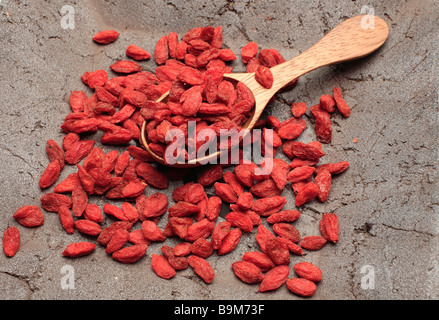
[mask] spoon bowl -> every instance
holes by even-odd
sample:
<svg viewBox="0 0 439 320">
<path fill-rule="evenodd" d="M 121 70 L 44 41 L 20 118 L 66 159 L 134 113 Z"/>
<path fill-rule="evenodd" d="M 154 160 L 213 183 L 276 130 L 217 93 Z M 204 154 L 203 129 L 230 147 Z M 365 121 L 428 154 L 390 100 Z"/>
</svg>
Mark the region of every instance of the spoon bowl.
<svg viewBox="0 0 439 320">
<path fill-rule="evenodd" d="M 347 19 L 339 24 L 314 45 L 299 55 L 290 60 L 270 68 L 273 75 L 273 85 L 268 90 L 256 81 L 254 73 L 230 73 L 224 74 L 224 78 L 232 79 L 245 84 L 254 95 L 255 103 L 253 113 L 243 126 L 244 133 L 241 137 L 249 133 L 254 127 L 271 98 L 281 89 L 297 78 L 320 67 L 351 60 L 361 58 L 375 51 L 385 43 L 389 33 L 389 29 L 387 23 L 379 17 L 367 15 L 360 15 Z M 222 152 L 227 152 L 227 150 L 221 150 L 201 158 L 194 159 L 184 163 L 177 163 L 169 166 L 185 168 L 199 166 L 219 157 Z M 144 122 L 141 129 L 141 143 L 156 161 L 167 166 L 165 159 L 151 151 L 148 145 L 146 127 L 146 122 Z M 373 19 L 373 25 L 363 23 L 364 19 Z M 165 100 L 169 92 L 160 97 L 157 101 Z"/>
</svg>

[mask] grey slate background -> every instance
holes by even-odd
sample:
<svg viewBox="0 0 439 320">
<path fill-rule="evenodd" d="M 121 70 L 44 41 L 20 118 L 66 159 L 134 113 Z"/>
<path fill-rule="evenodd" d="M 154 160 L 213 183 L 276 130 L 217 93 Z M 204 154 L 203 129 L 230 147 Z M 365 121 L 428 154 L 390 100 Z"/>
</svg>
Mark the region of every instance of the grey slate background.
<svg viewBox="0 0 439 320">
<path fill-rule="evenodd" d="M 245 285 L 234 276 L 230 267 L 245 251 L 258 249 L 253 234 L 244 236 L 236 250 L 225 257 L 212 256 L 208 259 L 216 270 L 216 276 L 212 285 L 206 285 L 188 268 L 169 281 L 158 278 L 150 268 L 150 255 L 159 252 L 161 244 L 151 245 L 145 257 L 133 266 L 116 263 L 99 247 L 92 255 L 76 260 L 62 259 L 61 252 L 67 244 L 85 239 L 78 233 L 69 236 L 63 231 L 55 214 L 47 213 L 44 226 L 34 229 L 21 228 L 11 217 L 20 206 L 29 204 L 38 205 L 42 193 L 38 186 L 38 179 L 48 162 L 44 144 L 48 138 L 62 142 L 63 133 L 58 128 L 69 111 L 67 101 L 70 91 L 84 89 L 79 76 L 86 71 L 108 68 L 112 63 L 125 57 L 124 49 L 133 42 L 151 52 L 160 36 L 175 30 L 181 36 L 194 26 L 223 25 L 225 45 L 238 53 L 238 59 L 233 65 L 236 71 L 244 70 L 239 57 L 240 48 L 249 41 L 256 41 L 261 48 L 277 48 L 288 60 L 305 50 L 344 19 L 360 14 L 363 5 L 372 5 L 367 1 L 297 1 L 204 1 L 200 0 L 136 1 L 73 0 L 69 1 L 23 1 L 1 0 L 0 5 L 0 37 L 1 41 L 0 104 L 1 115 L 0 138 L 0 202 L 0 233 L 13 224 L 20 228 L 22 240 L 20 252 L 11 259 L 0 254 L 0 299 L 299 299 L 284 286 L 274 292 L 259 294 L 257 285 Z M 332 86 L 339 85 L 352 109 L 351 118 L 333 116 L 334 126 L 333 144 L 324 146 L 324 162 L 347 160 L 352 164 L 347 172 L 335 178 L 329 200 L 324 205 L 314 201 L 301 208 L 302 216 L 296 224 L 303 236 L 316 234 L 321 213 L 334 211 L 341 219 L 340 242 L 300 257 L 293 257 L 291 267 L 295 262 L 310 261 L 321 267 L 325 276 L 312 299 L 435 299 L 439 298 L 438 251 L 438 76 L 439 40 L 437 29 L 439 10 L 437 1 L 393 0 L 372 3 L 375 14 L 383 18 L 390 26 L 390 38 L 379 51 L 363 59 L 317 70 L 301 78 L 296 88 L 278 95 L 266 111 L 284 120 L 290 117 L 289 104 L 294 101 L 305 101 L 309 107 L 318 102 L 320 95 L 331 92 Z M 99 47 L 90 40 L 93 35 L 103 29 L 116 29 L 122 34 L 116 43 Z M 75 30 L 61 28 L 61 7 L 71 5 L 75 11 Z M 75 289 L 61 289 L 62 269 L 66 264 L 74 268 Z M 368 265 L 375 273 L 375 289 L 365 289 L 360 285 Z M 314 139 L 312 125 L 299 140 L 307 142 Z M 155 70 L 154 61 L 141 62 L 145 70 Z M 283 194 L 290 199 L 289 208 L 294 208 L 291 190 L 285 190 Z M 66 177 L 74 168 L 65 168 L 61 177 Z M 173 182 L 167 194 L 183 182 Z M 106 201 L 97 198 L 91 200 L 102 206 Z M 148 187 L 146 194 L 157 191 Z M 165 218 L 158 225 L 164 228 Z"/>
</svg>

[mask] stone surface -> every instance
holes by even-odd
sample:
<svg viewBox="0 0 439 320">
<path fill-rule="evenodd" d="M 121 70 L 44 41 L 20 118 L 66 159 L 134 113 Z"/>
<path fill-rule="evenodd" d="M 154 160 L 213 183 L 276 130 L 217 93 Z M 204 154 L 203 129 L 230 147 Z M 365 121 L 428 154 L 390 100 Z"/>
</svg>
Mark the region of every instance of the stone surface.
<svg viewBox="0 0 439 320">
<path fill-rule="evenodd" d="M 296 88 L 279 94 L 265 112 L 284 120 L 290 117 L 289 105 L 294 101 L 304 101 L 309 106 L 317 103 L 320 95 L 331 92 L 333 86 L 340 86 L 348 103 L 352 108 L 352 117 L 345 119 L 335 114 L 333 144 L 324 146 L 326 162 L 346 160 L 352 164 L 348 171 L 334 179 L 329 201 L 323 204 L 314 201 L 303 207 L 301 217 L 296 225 L 304 236 L 318 233 L 318 222 L 322 212 L 335 212 L 341 221 L 340 242 L 300 257 L 293 257 L 293 262 L 308 261 L 321 266 L 324 276 L 313 299 L 437 299 L 439 290 L 438 209 L 438 79 L 439 39 L 437 31 L 439 9 L 436 1 L 392 1 L 370 7 L 391 26 L 389 39 L 379 51 L 363 59 L 319 69 L 301 78 Z M 238 60 L 232 64 L 237 72 L 245 70 L 239 59 L 239 49 L 249 41 L 256 41 L 261 48 L 277 48 L 287 60 L 304 51 L 344 19 L 363 13 L 365 1 L 231 1 L 174 0 L 164 1 L 54 1 L 42 5 L 35 1 L 2 1 L 0 5 L 0 38 L 2 42 L 0 85 L 2 124 L 0 130 L 1 234 L 9 225 L 18 225 L 11 217 L 20 206 L 29 204 L 38 205 L 42 193 L 38 186 L 38 179 L 48 162 L 45 147 L 46 139 L 63 140 L 59 126 L 69 111 L 67 101 L 70 91 L 85 89 L 79 78 L 85 70 L 106 69 L 114 62 L 125 57 L 124 50 L 132 42 L 152 52 L 160 36 L 175 30 L 181 36 L 194 26 L 223 25 L 225 45 L 238 53 Z M 212 285 L 206 285 L 189 269 L 180 272 L 170 281 L 157 278 L 150 266 L 151 253 L 159 253 L 161 244 L 151 245 L 145 257 L 134 265 L 123 265 L 112 260 L 100 246 L 91 256 L 75 260 L 62 258 L 61 252 L 67 244 L 85 239 L 78 233 L 67 235 L 62 229 L 56 214 L 47 212 L 44 226 L 34 229 L 20 228 L 22 241 L 19 253 L 13 259 L 0 254 L 0 299 L 298 299 L 285 288 L 260 295 L 257 285 L 245 285 L 232 274 L 231 263 L 240 259 L 245 251 L 259 249 L 252 234 L 246 234 L 235 251 L 224 257 L 212 256 L 208 259 L 216 270 L 216 277 Z M 114 29 L 122 33 L 117 42 L 107 46 L 98 46 L 90 40 L 96 31 Z M 61 23 L 66 3 L 74 9 L 74 29 L 63 29 Z M 315 138 L 311 126 L 300 138 L 307 143 Z M 74 288 L 65 289 L 65 277 L 74 275 Z M 285 190 L 289 208 L 294 208 L 292 190 Z M 156 67 L 153 61 L 141 62 L 145 70 L 153 71 Z M 374 288 L 363 281 L 374 272 Z M 92 198 L 93 202 L 103 207 L 104 199 Z M 62 177 L 73 171 L 74 167 L 65 167 Z M 183 182 L 173 182 L 167 194 Z M 145 193 L 151 194 L 157 191 L 149 187 Z M 162 219 L 158 225 L 163 228 L 166 221 Z"/>
</svg>

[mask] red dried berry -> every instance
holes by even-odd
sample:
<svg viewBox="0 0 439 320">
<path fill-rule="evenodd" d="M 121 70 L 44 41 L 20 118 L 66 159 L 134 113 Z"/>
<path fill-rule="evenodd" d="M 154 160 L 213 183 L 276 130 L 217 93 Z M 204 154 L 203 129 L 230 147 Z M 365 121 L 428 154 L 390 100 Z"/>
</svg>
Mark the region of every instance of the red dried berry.
<svg viewBox="0 0 439 320">
<path fill-rule="evenodd" d="M 203 238 L 199 238 L 192 244 L 191 249 L 192 254 L 194 254 L 203 258 L 208 258 L 214 251 L 213 247 L 211 242 Z"/>
<path fill-rule="evenodd" d="M 249 284 L 257 283 L 261 282 L 264 278 L 264 276 L 260 268 L 257 267 L 257 266 L 250 262 L 246 261 L 237 261 L 232 264 L 232 269 L 235 275 L 242 281 Z"/>
<path fill-rule="evenodd" d="M 316 290 L 316 286 L 315 283 L 309 280 L 302 278 L 292 278 L 285 281 L 288 289 L 292 292 L 300 296 L 307 297 L 313 296 Z"/>
<path fill-rule="evenodd" d="M 339 223 L 337 215 L 333 213 L 324 213 L 319 223 L 319 228 L 322 235 L 326 240 L 335 243 L 337 243 L 339 239 Z"/>
<path fill-rule="evenodd" d="M 51 186 L 55 183 L 59 176 L 61 169 L 61 165 L 60 167 L 59 161 L 55 160 L 55 161 L 50 162 L 44 171 L 40 178 L 39 182 L 40 188 L 45 189 Z"/>
<path fill-rule="evenodd" d="M 258 45 L 254 42 L 249 42 L 248 44 L 244 46 L 241 50 L 241 54 L 242 58 L 244 64 L 247 64 L 251 58 L 255 57 L 257 55 L 258 51 Z"/>
<path fill-rule="evenodd" d="M 39 207 L 35 206 L 27 205 L 22 207 L 21 207 L 14 213 L 13 218 L 20 224 L 26 227 L 30 227 L 31 228 L 40 226 L 44 224 L 44 215 Z"/>
<path fill-rule="evenodd" d="M 277 289 L 285 283 L 289 275 L 289 267 L 286 265 L 280 265 L 275 267 L 267 272 L 259 287 L 259 292 L 263 292 L 275 290 Z"/>
<path fill-rule="evenodd" d="M 166 237 L 156 224 L 154 222 L 147 220 L 145 220 L 142 224 L 142 228 L 145 239 L 146 239 L 150 241 L 161 241 L 159 242 L 165 241 Z"/>
<path fill-rule="evenodd" d="M 272 196 L 274 197 L 270 197 L 259 199 L 253 202 L 252 209 L 254 211 L 260 215 L 263 216 L 268 216 L 272 214 L 281 210 L 286 203 L 287 202 L 285 197 L 281 196 Z"/>
<path fill-rule="evenodd" d="M 305 249 L 314 251 L 319 250 L 324 247 L 324 246 L 327 242 L 327 241 L 324 237 L 320 236 L 307 236 L 303 238 L 299 245 L 303 248 Z"/>
<path fill-rule="evenodd" d="M 83 219 L 85 220 L 78 220 L 74 222 L 76 229 L 82 233 L 93 236 L 95 236 L 99 235 L 101 231 L 101 227 L 96 223 L 92 221 L 87 220 Z"/>
<path fill-rule="evenodd" d="M 252 221 L 249 216 L 243 213 L 235 211 L 236 212 L 231 212 L 226 215 L 226 221 L 228 221 L 231 225 L 231 226 L 240 228 L 243 232 L 252 232 L 253 230 L 253 225 Z"/>
<path fill-rule="evenodd" d="M 314 182 L 318 188 L 319 191 L 317 197 L 320 202 L 324 202 L 328 199 L 331 187 L 332 176 L 328 170 L 323 169 L 318 172 L 314 179 Z"/>
<path fill-rule="evenodd" d="M 284 242 L 277 237 L 273 237 L 275 238 L 269 238 L 266 240 L 264 253 L 277 265 L 288 265 L 290 262 L 290 255 L 288 247 L 285 242 Z"/>
<path fill-rule="evenodd" d="M 62 226 L 68 234 L 70 234 L 74 233 L 75 225 L 75 224 L 71 210 L 65 206 L 63 206 L 59 208 L 58 215 Z"/>
<path fill-rule="evenodd" d="M 148 163 L 141 163 L 136 167 L 136 171 L 137 175 L 143 179 L 149 184 L 154 187 L 158 189 L 166 189 L 168 186 L 168 179 L 165 174 L 160 171 L 150 164 Z"/>
<path fill-rule="evenodd" d="M 256 251 L 250 251 L 252 252 L 247 252 L 242 256 L 242 260 L 245 261 L 250 262 L 260 268 L 264 272 L 269 270 L 275 267 L 275 265 L 272 261 L 267 255 L 262 252 Z"/>
<path fill-rule="evenodd" d="M 288 239 L 294 243 L 299 243 L 301 239 L 301 236 L 298 230 L 292 224 L 286 223 L 277 223 L 273 224 L 273 231 L 279 236 L 281 236 L 287 239 Z"/>
<path fill-rule="evenodd" d="M 126 55 L 131 58 L 135 60 L 146 60 L 150 58 L 152 56 L 151 55 L 148 51 L 133 44 L 132 44 L 128 46 L 126 50 Z"/>
<path fill-rule="evenodd" d="M 129 239 L 129 234 L 130 234 L 127 230 L 123 229 L 117 229 L 112 236 L 106 247 L 105 251 L 108 255 L 122 248 Z"/>
<path fill-rule="evenodd" d="M 333 90 L 333 97 L 335 101 L 336 106 L 339 112 L 345 117 L 349 117 L 351 112 L 351 110 L 347 103 L 345 101 L 342 95 L 341 90 L 339 87 L 334 87 Z"/>
<path fill-rule="evenodd" d="M 234 250 L 239 243 L 240 240 L 242 235 L 242 232 L 240 228 L 236 228 L 232 230 L 231 230 L 221 242 L 221 243 L 218 249 L 218 255 L 224 255 Z"/>
<path fill-rule="evenodd" d="M 2 240 L 2 244 L 4 252 L 7 257 L 12 257 L 18 252 L 20 245 L 20 233 L 19 231 L 16 227 L 12 226 L 6 229 L 3 234 Z"/>
<path fill-rule="evenodd" d="M 120 34 L 120 33 L 117 32 L 113 30 L 104 30 L 99 32 L 93 36 L 93 41 L 94 41 L 101 44 L 108 44 L 112 42 L 116 41 Z"/>
<path fill-rule="evenodd" d="M 126 74 L 142 71 L 142 67 L 137 63 L 133 61 L 123 60 L 116 62 L 110 66 L 110 67 L 114 72 Z"/>
<path fill-rule="evenodd" d="M 320 282 L 322 279 L 322 271 L 316 266 L 311 263 L 307 262 L 301 262 L 294 265 L 294 269 L 296 273 L 299 277 L 304 278 L 313 282 Z"/>
<path fill-rule="evenodd" d="M 136 262 L 145 255 L 148 247 L 148 245 L 144 244 L 137 244 L 132 246 L 131 246 L 120 249 L 112 254 L 112 258 L 122 263 L 127 264 L 135 263 Z"/>
<path fill-rule="evenodd" d="M 66 257 L 74 258 L 81 257 L 87 255 L 91 253 L 95 250 L 96 245 L 92 243 L 88 242 L 80 242 L 76 243 L 73 243 L 68 245 L 62 253 L 63 256 Z"/>
<path fill-rule="evenodd" d="M 307 109 L 306 103 L 302 102 L 293 102 L 291 106 L 291 111 L 294 117 L 299 118 L 306 113 Z"/>
<path fill-rule="evenodd" d="M 295 203 L 297 207 L 299 207 L 306 203 L 311 201 L 312 200 L 318 195 L 319 191 L 317 185 L 312 182 L 309 182 L 304 185 L 299 191 L 296 196 Z"/>
<path fill-rule="evenodd" d="M 299 211 L 295 210 L 285 210 L 274 213 L 267 218 L 267 222 L 273 224 L 283 222 L 293 222 L 297 220 L 300 216 L 301 214 Z"/>
<path fill-rule="evenodd" d="M 204 282 L 209 284 L 213 281 L 215 274 L 214 270 L 208 262 L 204 259 L 195 255 L 190 255 L 187 259 L 189 264 L 193 269 L 194 271 Z"/>
<path fill-rule="evenodd" d="M 255 78 L 258 83 L 262 86 L 267 89 L 270 89 L 273 85 L 273 75 L 270 69 L 264 66 L 261 65 L 256 68 L 255 74 Z"/>
<path fill-rule="evenodd" d="M 168 259 L 162 255 L 152 254 L 151 266 L 155 273 L 160 277 L 165 279 L 169 279 L 175 276 L 176 272 L 174 268 L 170 265 Z"/>
</svg>

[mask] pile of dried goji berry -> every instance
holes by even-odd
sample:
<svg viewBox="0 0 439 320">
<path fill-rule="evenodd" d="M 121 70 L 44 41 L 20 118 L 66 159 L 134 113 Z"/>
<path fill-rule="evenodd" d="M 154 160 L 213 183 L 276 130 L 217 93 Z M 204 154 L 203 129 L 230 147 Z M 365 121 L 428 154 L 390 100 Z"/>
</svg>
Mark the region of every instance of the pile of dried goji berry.
<svg viewBox="0 0 439 320">
<path fill-rule="evenodd" d="M 351 111 L 336 86 L 332 95 L 323 95 L 318 104 L 309 108 L 314 121 L 316 141 L 306 143 L 295 141 L 308 126 L 303 116 L 308 109 L 304 102 L 296 102 L 291 105 L 292 118 L 282 122 L 271 115 L 257 122 L 256 128 L 263 129 L 262 140 L 266 130 L 273 129 L 270 154 L 275 156 L 279 148 L 290 159 L 290 163 L 278 158 L 273 158 L 273 169 L 265 174 L 254 174 L 263 167 L 263 163 L 214 164 L 194 170 L 159 166 L 139 144 L 142 123 L 146 122 L 150 150 L 162 156 L 169 144 L 164 138 L 170 129 L 177 128 L 187 133 L 187 121 L 195 121 L 198 128 L 212 128 L 219 134 L 220 129 L 240 128 L 250 115 L 254 106 L 254 96 L 243 84 L 235 85 L 223 78 L 224 73 L 233 72 L 227 62 L 237 59 L 232 50 L 223 48 L 222 27 L 197 27 L 186 33 L 180 41 L 177 34 L 173 32 L 161 38 L 156 45 L 153 58 L 158 66 L 154 73 L 143 70 L 137 60 L 148 60 L 152 56 L 144 49 L 132 44 L 125 51 L 130 59 L 116 62 L 109 68 L 117 75 L 110 78 L 106 70 L 87 72 L 80 78 L 94 92 L 90 97 L 83 91 L 73 91 L 68 98 L 71 110 L 60 127 L 66 134 L 60 146 L 54 139 L 47 141 L 46 149 L 50 162 L 38 181 L 42 190 L 54 189 L 41 197 L 41 206 L 45 211 L 57 213 L 64 230 L 70 234 L 77 231 L 96 238 L 97 243 L 114 259 L 123 263 L 134 263 L 144 256 L 149 245 L 154 242 L 163 242 L 171 236 L 182 241 L 173 247 L 161 246 L 162 255 L 152 254 L 151 267 L 159 277 L 170 279 L 176 275 L 176 271 L 192 267 L 195 273 L 208 284 L 214 280 L 214 270 L 206 259 L 213 254 L 225 255 L 236 248 L 243 233 L 254 233 L 260 251 L 246 252 L 240 260 L 230 264 L 235 275 L 245 283 L 260 283 L 259 292 L 275 290 L 285 283 L 290 291 L 302 296 L 312 296 L 322 276 L 321 269 L 307 262 L 298 263 L 293 267 L 297 276 L 289 279 L 290 255 L 302 255 L 304 250 L 319 250 L 328 242 L 338 242 L 338 217 L 333 213 L 323 213 L 320 222 L 320 235 L 302 237 L 293 223 L 302 215 L 297 209 L 282 210 L 288 201 L 281 194 L 289 185 L 295 195 L 296 209 L 315 199 L 322 202 L 327 201 L 331 187 L 331 177 L 346 170 L 349 162 L 318 164 L 325 154 L 321 145 L 330 143 L 332 138 L 331 114 L 337 111 L 347 118 Z M 286 61 L 276 49 L 260 49 L 256 43 L 250 42 L 241 49 L 242 60 L 263 86 L 269 87 L 272 80 L 269 68 Z M 21 225 L 27 227 L 41 226 L 45 220 L 40 206 L 27 205 L 18 209 L 12 217 Z M 3 246 L 6 256 L 13 257 L 19 249 L 20 232 L 12 225 L 3 234 Z M 90 254 L 97 246 L 88 241 L 69 244 L 61 255 L 74 258 Z M 158 191 L 146 197 L 145 188 L 166 189 L 169 181 L 187 178 L 188 172 L 197 173 L 195 178 L 172 191 L 172 204 L 166 195 Z M 101 145 L 125 145 L 127 150 L 120 154 L 115 150 L 105 152 L 90 136 L 98 131 L 104 132 L 100 139 Z M 100 32 L 93 37 L 94 42 L 106 44 L 116 41 L 120 34 L 112 30 Z M 105 204 L 102 208 L 88 201 L 91 195 L 122 201 L 121 205 Z M 77 166 L 77 170 L 62 181 L 57 181 L 65 165 Z M 229 211 L 222 222 L 218 219 L 223 205 L 228 205 Z M 162 231 L 156 223 L 163 217 L 169 220 Z M 170 96 L 166 102 L 155 101 L 168 91 Z M 205 188 L 212 188 L 215 195 L 209 197 Z M 107 218 L 111 223 L 106 227 L 100 226 Z M 140 228 L 133 228 L 139 222 Z"/>
</svg>

